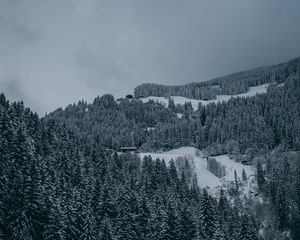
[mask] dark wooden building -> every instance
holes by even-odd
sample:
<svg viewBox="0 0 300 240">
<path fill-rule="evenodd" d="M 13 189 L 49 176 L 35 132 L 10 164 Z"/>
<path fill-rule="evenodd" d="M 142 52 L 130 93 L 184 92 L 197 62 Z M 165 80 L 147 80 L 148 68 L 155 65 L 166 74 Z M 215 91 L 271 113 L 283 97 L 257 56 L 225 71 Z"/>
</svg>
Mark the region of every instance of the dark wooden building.
<svg viewBox="0 0 300 240">
<path fill-rule="evenodd" d="M 122 153 L 138 153 L 138 151 L 136 147 L 122 147 L 121 150 Z"/>
</svg>

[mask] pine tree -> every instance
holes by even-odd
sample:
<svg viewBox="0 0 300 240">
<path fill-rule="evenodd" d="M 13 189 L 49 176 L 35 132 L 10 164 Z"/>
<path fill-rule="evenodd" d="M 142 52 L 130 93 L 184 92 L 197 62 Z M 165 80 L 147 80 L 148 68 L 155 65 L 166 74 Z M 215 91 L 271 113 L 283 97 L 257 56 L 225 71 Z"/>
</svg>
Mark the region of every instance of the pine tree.
<svg viewBox="0 0 300 240">
<path fill-rule="evenodd" d="M 243 168 L 242 174 L 242 178 L 243 182 L 246 182 L 247 180 L 247 176 L 245 171 Z"/>
<path fill-rule="evenodd" d="M 256 240 L 258 239 L 257 235 L 256 230 L 249 218 L 246 214 L 242 215 L 241 220 L 241 221 L 239 237 L 240 240 Z"/>
<path fill-rule="evenodd" d="M 8 174 L 9 168 L 13 167 L 10 163 L 11 160 L 10 155 L 10 149 L 12 141 L 13 131 L 9 117 L 7 113 L 6 99 L 3 94 L 0 94 L 0 152 L 0 208 L 0 238 L 4 235 L 7 227 L 5 217 L 8 213 L 7 203 L 9 202 L 9 191 Z"/>
<path fill-rule="evenodd" d="M 110 190 L 111 188 L 109 186 L 105 185 L 102 191 L 100 203 L 99 213 L 98 213 L 101 220 L 103 219 L 110 218 L 115 218 L 116 216 L 116 210 L 114 204 L 114 202 L 111 196 L 111 192 Z"/>
<path fill-rule="evenodd" d="M 43 235 L 44 231 L 44 226 L 46 222 L 47 216 L 46 217 L 47 211 L 45 208 L 43 199 L 42 194 L 42 189 L 40 175 L 38 168 L 39 167 L 35 161 L 35 160 L 30 161 L 32 162 L 28 162 L 27 172 L 24 180 L 24 207 L 26 211 L 26 215 L 29 221 L 30 225 L 30 234 L 33 239 L 41 239 Z"/>
<path fill-rule="evenodd" d="M 174 98 L 173 100 L 170 96 L 168 104 L 168 108 L 172 109 L 174 111 L 176 107 L 174 102 Z"/>
<path fill-rule="evenodd" d="M 191 189 L 190 188 L 191 196 L 195 201 L 196 202 L 198 202 L 200 199 L 200 192 L 198 184 L 198 180 L 196 174 L 193 176 L 192 182 Z"/>
<path fill-rule="evenodd" d="M 234 194 L 237 195 L 239 194 L 239 184 L 236 170 L 234 170 Z"/>
<path fill-rule="evenodd" d="M 50 196 L 48 200 L 47 201 L 48 217 L 48 221 L 46 225 L 45 230 L 44 236 L 45 240 L 64 240 L 65 238 L 65 223 L 63 217 L 63 212 L 61 207 L 59 201 L 54 201 L 51 196 Z"/>
<path fill-rule="evenodd" d="M 166 240 L 176 240 L 177 238 L 177 233 L 176 229 L 177 225 L 177 217 L 176 217 L 174 209 L 169 205 L 167 208 L 166 215 L 167 219 L 166 220 L 166 229 L 164 231 L 164 235 Z"/>
<path fill-rule="evenodd" d="M 74 192 L 68 192 L 64 204 L 64 209 L 63 211 L 64 217 L 63 221 L 65 222 L 65 230 L 64 228 L 65 235 L 65 239 L 67 240 L 76 239 L 80 237 L 80 229 L 78 225 L 77 216 L 78 218 L 78 213 L 76 212 L 78 204 L 74 201 L 76 201 L 74 197 L 73 196 Z"/>
<path fill-rule="evenodd" d="M 300 221 L 300 161 L 296 161 L 294 168 L 293 175 L 292 180 L 293 178 L 293 188 L 291 189 L 294 189 L 293 199 L 291 201 L 289 205 L 291 206 L 290 213 L 290 222 L 292 234 L 294 238 L 295 239 L 296 239 L 300 238 L 300 231 L 298 225 L 299 227 Z"/>
<path fill-rule="evenodd" d="M 100 232 L 100 236 L 99 240 L 114 240 L 114 239 L 111 233 L 111 228 L 109 222 L 107 221 L 109 220 L 103 222 L 102 232 L 101 230 Z"/>
<path fill-rule="evenodd" d="M 199 215 L 201 222 L 201 228 L 203 231 L 204 236 L 209 239 L 212 239 L 214 235 L 216 226 L 215 210 L 214 209 L 210 199 L 206 190 L 204 190 L 201 200 L 200 205 L 200 213 L 199 211 L 200 217 Z"/>
<path fill-rule="evenodd" d="M 100 205 L 101 197 L 101 190 L 100 181 L 98 177 L 95 182 L 93 188 L 91 195 L 91 207 L 93 212 L 95 216 L 95 221 L 96 229 L 99 230 L 101 225 L 102 218 L 101 213 L 101 203 Z"/>
<path fill-rule="evenodd" d="M 89 205 L 84 208 L 84 212 L 83 223 L 84 221 L 83 228 L 83 232 L 79 235 L 81 235 L 80 239 L 87 240 L 93 240 L 97 239 L 96 236 L 96 223 L 94 215 L 92 212 L 91 208 Z"/>
<path fill-rule="evenodd" d="M 170 177 L 172 182 L 176 183 L 177 179 L 178 181 L 178 176 L 177 169 L 176 169 L 174 160 L 172 159 L 169 164 L 169 171 Z"/>
<path fill-rule="evenodd" d="M 7 225 L 7 234 L 14 237 L 23 236 L 25 239 L 30 237 L 31 231 L 31 222 L 28 215 L 26 213 L 26 200 L 26 195 L 24 191 L 25 184 L 28 170 L 29 162 L 33 161 L 33 157 L 32 150 L 30 145 L 29 140 L 26 135 L 25 123 L 21 122 L 21 124 L 18 128 L 16 132 L 15 136 L 13 136 L 13 142 L 11 148 L 12 153 L 11 156 L 12 165 L 9 170 L 8 175 L 8 179 L 9 199 L 7 199 L 7 204 L 6 204 L 8 213 L 6 216 L 5 222 Z"/>
<path fill-rule="evenodd" d="M 262 190 L 263 187 L 265 183 L 265 179 L 264 174 L 261 163 L 259 161 L 257 164 L 257 174 L 256 176 L 258 185 L 260 190 Z"/>
<path fill-rule="evenodd" d="M 140 212 L 138 216 L 137 215 L 137 220 L 139 227 L 139 232 L 141 239 L 146 239 L 149 237 L 150 231 L 149 221 L 150 219 L 150 211 L 148 205 L 147 207 L 147 202 L 146 198 L 142 197 L 140 204 Z"/>
<path fill-rule="evenodd" d="M 229 239 L 227 235 L 226 236 L 226 232 L 225 228 L 224 223 L 217 222 L 219 223 L 216 225 L 216 229 L 213 239 L 216 240 L 227 240 Z"/>
<path fill-rule="evenodd" d="M 176 239 L 185 240 L 193 240 L 196 236 L 196 227 L 194 221 L 193 221 L 191 212 L 186 208 L 188 207 L 183 206 L 182 209 L 180 209 L 178 216 L 176 232 Z"/>
<path fill-rule="evenodd" d="M 278 217 L 279 223 L 279 229 L 283 230 L 287 228 L 288 226 L 288 217 L 289 213 L 288 211 L 287 192 L 286 187 L 283 182 L 280 182 L 276 196 L 275 200 L 275 204 L 276 212 Z"/>
<path fill-rule="evenodd" d="M 219 223 L 220 224 L 224 223 L 224 225 L 227 221 L 229 216 L 228 215 L 230 214 L 228 214 L 230 210 L 228 201 L 225 195 L 225 191 L 222 189 L 221 189 L 218 203 L 218 207 Z"/>
</svg>

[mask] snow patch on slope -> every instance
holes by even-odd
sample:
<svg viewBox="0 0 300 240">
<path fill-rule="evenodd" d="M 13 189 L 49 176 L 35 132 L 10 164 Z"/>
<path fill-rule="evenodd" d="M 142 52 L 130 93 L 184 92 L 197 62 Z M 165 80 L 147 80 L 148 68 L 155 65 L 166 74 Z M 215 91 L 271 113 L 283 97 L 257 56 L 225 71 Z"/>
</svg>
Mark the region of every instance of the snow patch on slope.
<svg viewBox="0 0 300 240">
<path fill-rule="evenodd" d="M 219 102 L 227 101 L 231 98 L 244 97 L 250 97 L 254 96 L 258 94 L 266 93 L 269 85 L 268 83 L 254 87 L 250 87 L 246 93 L 244 93 L 236 95 L 217 95 L 215 100 L 201 100 L 191 99 L 180 96 L 171 96 L 171 97 L 174 101 L 175 105 L 180 104 L 178 105 L 183 105 L 187 102 L 191 102 L 194 111 L 196 111 L 200 102 L 203 105 L 207 105 L 211 103 L 215 103 L 216 104 Z M 145 98 L 141 98 L 141 99 L 144 103 L 149 101 L 152 100 L 155 102 L 161 103 L 163 105 L 167 107 L 168 106 L 169 98 L 167 97 L 160 97 L 150 96 Z"/>
<path fill-rule="evenodd" d="M 244 168 L 247 177 L 253 176 L 254 174 L 252 167 L 248 165 L 244 165 L 235 161 L 230 159 L 228 155 L 220 155 L 218 156 L 212 157 L 214 158 L 220 163 L 226 167 L 226 174 L 224 178 L 229 181 L 233 181 L 234 179 L 234 170 L 236 170 L 237 176 L 241 178 L 242 178 L 242 172 Z"/>
<path fill-rule="evenodd" d="M 173 159 L 175 162 L 178 158 L 182 157 L 186 157 L 190 162 L 194 168 L 195 173 L 197 174 L 198 182 L 199 186 L 202 188 L 207 188 L 214 189 L 220 186 L 222 186 L 222 183 L 219 178 L 218 178 L 213 174 L 206 169 L 206 159 L 202 156 L 197 157 L 196 154 L 196 149 L 192 147 L 183 147 L 169 151 L 161 153 L 140 153 L 140 157 L 142 158 L 145 156 L 149 156 L 149 155 L 154 159 L 160 158 L 161 160 L 164 159 L 164 160 L 168 166 L 169 162 Z"/>
<path fill-rule="evenodd" d="M 281 83 L 276 86 L 277 87 L 284 87 L 285 83 Z"/>
<path fill-rule="evenodd" d="M 248 165 L 244 165 L 240 163 L 233 161 L 235 160 L 230 159 L 228 155 L 221 155 L 219 156 L 215 156 L 216 161 L 226 167 L 226 174 L 223 178 L 227 184 L 232 181 L 234 181 L 234 171 L 236 171 L 237 175 L 238 178 L 241 183 L 243 183 L 240 187 L 241 194 L 245 196 L 249 196 L 255 194 L 256 190 L 255 177 L 255 173 L 253 167 Z M 243 170 L 245 171 L 247 179 L 246 183 L 242 181 L 242 174 Z"/>
<path fill-rule="evenodd" d="M 167 165 L 168 165 L 172 158 L 175 162 L 178 158 L 186 159 L 190 162 L 193 167 L 194 172 L 197 176 L 198 182 L 199 187 L 203 188 L 207 188 L 209 192 L 213 195 L 217 195 L 220 189 L 228 187 L 234 180 L 234 171 L 236 171 L 239 179 L 242 179 L 242 173 L 243 169 L 244 169 L 248 178 L 247 182 L 243 184 L 241 189 L 243 195 L 249 195 L 249 193 L 255 184 L 253 180 L 254 176 L 254 172 L 251 166 L 247 166 L 230 159 L 228 155 L 222 155 L 213 157 L 226 168 L 225 171 L 226 172 L 224 177 L 220 178 L 216 176 L 207 169 L 207 162 L 206 158 L 202 152 L 195 148 L 191 147 L 182 147 L 174 150 L 158 153 L 153 153 L 149 152 L 145 153 L 138 153 L 142 160 L 146 156 L 151 156 L 153 160 L 159 158 L 162 160 L 163 158 Z"/>
<path fill-rule="evenodd" d="M 180 118 L 184 117 L 183 116 L 183 114 L 181 113 L 177 113 L 177 117 Z"/>
</svg>

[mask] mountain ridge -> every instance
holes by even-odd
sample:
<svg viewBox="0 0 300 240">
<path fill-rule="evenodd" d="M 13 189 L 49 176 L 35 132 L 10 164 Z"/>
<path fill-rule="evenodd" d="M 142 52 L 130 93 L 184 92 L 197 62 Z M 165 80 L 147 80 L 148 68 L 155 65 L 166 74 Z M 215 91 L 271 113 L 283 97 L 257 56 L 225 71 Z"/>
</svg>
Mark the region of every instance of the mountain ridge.
<svg viewBox="0 0 300 240">
<path fill-rule="evenodd" d="M 209 99 L 207 100 L 215 99 L 216 95 L 229 95 L 245 93 L 249 87 L 260 85 L 265 83 L 276 82 L 280 84 L 284 81 L 284 75 L 294 71 L 299 67 L 300 57 L 298 57 L 282 63 L 281 63 L 264 67 L 261 67 L 234 73 L 204 81 L 199 82 L 195 82 L 179 85 L 168 85 L 148 83 L 141 84 L 134 89 L 134 93 L 135 97 L 144 97 L 155 96 L 160 97 L 177 96 L 181 96 L 194 99 Z M 281 76 L 278 74 L 284 74 Z"/>
</svg>

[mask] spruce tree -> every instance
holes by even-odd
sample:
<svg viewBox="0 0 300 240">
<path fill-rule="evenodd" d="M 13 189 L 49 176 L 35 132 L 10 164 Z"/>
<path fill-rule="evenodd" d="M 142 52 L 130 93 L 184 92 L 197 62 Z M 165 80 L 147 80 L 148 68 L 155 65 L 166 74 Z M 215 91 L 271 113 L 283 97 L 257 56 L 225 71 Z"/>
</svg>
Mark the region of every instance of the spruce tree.
<svg viewBox="0 0 300 240">
<path fill-rule="evenodd" d="M 246 182 L 247 180 L 247 176 L 245 171 L 243 168 L 242 174 L 242 178 L 243 182 Z"/>
<path fill-rule="evenodd" d="M 255 227 L 249 218 L 247 214 L 243 214 L 241 217 L 241 222 L 240 226 L 239 239 L 244 240 L 256 240 L 258 239 L 257 235 L 257 231 L 256 231 Z"/>
<path fill-rule="evenodd" d="M 259 161 L 257 164 L 257 174 L 256 176 L 258 185 L 260 190 L 262 190 L 263 187 L 265 183 L 265 179 L 264 174 L 261 163 Z"/>
<path fill-rule="evenodd" d="M 164 238 L 167 240 L 176 240 L 178 235 L 177 229 L 176 228 L 178 223 L 177 222 L 177 218 L 174 210 L 173 207 L 169 204 L 166 211 L 166 228 L 164 231 Z"/>
<path fill-rule="evenodd" d="M 200 209 L 199 209 L 201 229 L 203 230 L 204 237 L 209 238 L 207 239 L 212 239 L 214 235 L 216 226 L 216 222 L 215 211 L 210 198 L 206 190 L 204 190 L 201 200 L 200 205 Z"/>
<path fill-rule="evenodd" d="M 186 206 L 182 206 L 179 212 L 177 220 L 176 239 L 189 240 L 193 240 L 196 236 L 196 226 L 193 219 L 192 218 L 192 214 L 188 209 Z"/>
</svg>

